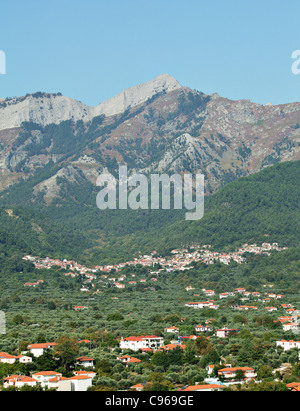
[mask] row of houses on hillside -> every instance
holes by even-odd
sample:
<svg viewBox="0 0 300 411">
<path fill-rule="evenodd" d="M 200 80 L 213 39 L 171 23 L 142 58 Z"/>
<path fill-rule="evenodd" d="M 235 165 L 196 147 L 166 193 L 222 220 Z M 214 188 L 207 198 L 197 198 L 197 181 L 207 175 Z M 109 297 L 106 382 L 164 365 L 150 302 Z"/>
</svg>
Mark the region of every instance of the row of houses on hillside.
<svg viewBox="0 0 300 411">
<path fill-rule="evenodd" d="M 18 389 L 22 388 L 25 386 L 35 387 L 39 386 L 44 389 L 54 389 L 58 391 L 87 391 L 88 388 L 92 386 L 92 381 L 96 374 L 95 372 L 86 371 L 73 371 L 74 376 L 69 378 L 63 377 L 61 373 L 56 372 L 52 371 L 45 371 L 43 372 L 34 373 L 29 377 L 21 374 L 8 376 L 3 379 L 3 386 L 5 389 L 11 387 Z"/>
</svg>

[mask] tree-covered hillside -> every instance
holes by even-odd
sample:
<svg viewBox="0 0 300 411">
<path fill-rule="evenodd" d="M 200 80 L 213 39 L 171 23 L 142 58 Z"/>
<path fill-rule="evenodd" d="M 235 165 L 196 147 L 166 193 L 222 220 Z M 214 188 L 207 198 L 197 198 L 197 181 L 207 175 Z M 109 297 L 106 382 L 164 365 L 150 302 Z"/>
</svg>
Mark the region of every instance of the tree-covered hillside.
<svg viewBox="0 0 300 411">
<path fill-rule="evenodd" d="M 300 241 L 300 213 L 299 208 L 300 188 L 299 184 L 300 178 L 300 161 L 277 164 L 251 176 L 241 178 L 227 185 L 205 201 L 205 211 L 203 219 L 196 221 L 186 221 L 182 219 L 168 225 L 162 230 L 158 230 L 150 235 L 139 239 L 141 248 L 143 244 L 155 247 L 156 251 L 160 249 L 169 250 L 180 245 L 185 245 L 195 241 L 201 244 L 210 244 L 219 249 L 234 248 L 244 242 L 277 242 L 287 246 L 298 246 Z"/>
<path fill-rule="evenodd" d="M 185 221 L 183 211 L 145 210 L 111 210 L 101 211 L 92 203 L 83 205 L 76 201 L 67 203 L 63 206 L 52 206 L 40 211 L 12 206 L 3 207 L 0 214 L 1 220 L 1 245 L 2 253 L 9 254 L 13 252 L 73 258 L 86 263 L 97 264 L 127 260 L 140 251 L 148 253 L 154 250 L 163 254 L 169 253 L 170 249 L 195 242 L 211 245 L 219 250 L 233 249 L 244 243 L 278 242 L 283 246 L 293 247 L 299 245 L 300 220 L 299 209 L 299 197 L 300 161 L 280 164 L 265 169 L 258 173 L 238 180 L 227 185 L 205 201 L 205 211 L 203 219 L 196 221 Z M 11 208 L 16 217 L 10 216 L 6 210 Z M 74 198 L 80 198 L 80 186 Z"/>
</svg>

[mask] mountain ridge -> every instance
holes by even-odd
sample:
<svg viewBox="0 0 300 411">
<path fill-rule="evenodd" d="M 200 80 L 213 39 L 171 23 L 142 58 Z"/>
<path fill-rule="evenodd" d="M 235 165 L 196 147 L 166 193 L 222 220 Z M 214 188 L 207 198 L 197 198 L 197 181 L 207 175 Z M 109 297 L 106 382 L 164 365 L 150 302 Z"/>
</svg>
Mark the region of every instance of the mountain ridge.
<svg viewBox="0 0 300 411">
<path fill-rule="evenodd" d="M 151 81 L 138 85 L 129 88 L 108 99 L 96 106 L 89 106 L 69 97 L 64 96 L 60 93 L 50 93 L 38 92 L 33 94 L 29 94 L 24 97 L 15 98 L 4 100 L 0 100 L 0 130 L 20 127 L 23 122 L 34 122 L 43 126 L 53 123 L 58 124 L 63 121 L 70 120 L 79 121 L 77 120 L 89 121 L 100 115 L 111 116 L 122 113 L 130 107 L 134 107 L 143 103 L 154 95 L 163 91 L 169 92 L 182 87 L 174 78 L 167 74 L 163 74 L 158 76 Z"/>
<path fill-rule="evenodd" d="M 119 163 L 126 163 L 131 173 L 173 173 L 196 172 L 205 174 L 207 194 L 212 194 L 226 184 L 242 176 L 246 176 L 276 163 L 300 159 L 300 102 L 274 106 L 270 104 L 265 106 L 246 100 L 230 100 L 216 94 L 208 95 L 182 86 L 172 77 L 165 74 L 157 77 L 149 82 L 128 89 L 98 106 L 90 108 L 76 101 L 76 116 L 68 104 L 72 101 L 58 94 L 37 93 L 27 98 L 34 103 L 31 121 L 23 121 L 20 126 L 0 131 L 0 192 L 24 181 L 32 181 L 31 193 L 33 201 L 43 196 L 47 205 L 64 197 L 64 181 L 74 184 L 83 184 L 88 191 L 91 183 L 94 187 L 98 175 L 105 169 L 115 173 Z M 19 121 L 24 120 L 24 113 L 19 106 L 26 103 L 26 97 L 0 103 L 0 124 L 8 109 L 18 114 Z M 52 104 L 67 101 L 61 114 L 57 116 Z M 39 108 L 42 100 L 45 108 Z M 35 123 L 41 119 L 43 124 Z M 58 124 L 53 123 L 54 116 Z"/>
</svg>

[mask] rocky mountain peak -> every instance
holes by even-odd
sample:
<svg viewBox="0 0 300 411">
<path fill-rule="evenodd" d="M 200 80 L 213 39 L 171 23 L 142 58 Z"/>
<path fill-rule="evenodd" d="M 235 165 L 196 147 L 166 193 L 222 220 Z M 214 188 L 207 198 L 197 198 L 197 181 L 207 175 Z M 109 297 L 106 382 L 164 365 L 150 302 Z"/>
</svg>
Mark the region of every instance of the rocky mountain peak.
<svg viewBox="0 0 300 411">
<path fill-rule="evenodd" d="M 58 124 L 63 121 L 68 120 L 78 120 L 89 121 L 93 118 L 100 115 L 111 116 L 122 113 L 130 107 L 134 107 L 145 102 L 156 94 L 164 92 L 167 93 L 182 87 L 174 78 L 167 74 L 162 74 L 150 81 L 127 89 L 94 107 L 88 106 L 78 101 L 61 95 L 61 93 L 53 94 L 39 92 L 21 97 L 3 100 L 0 100 L 0 130 L 15 128 L 20 127 L 23 122 L 34 122 L 44 126 L 51 123 Z"/>
</svg>

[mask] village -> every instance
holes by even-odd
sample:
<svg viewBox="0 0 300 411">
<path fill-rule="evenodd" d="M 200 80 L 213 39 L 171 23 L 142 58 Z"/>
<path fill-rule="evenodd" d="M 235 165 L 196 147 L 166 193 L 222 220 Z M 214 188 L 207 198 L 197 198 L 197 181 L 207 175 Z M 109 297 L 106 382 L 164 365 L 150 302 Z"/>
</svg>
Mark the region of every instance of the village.
<svg viewBox="0 0 300 411">
<path fill-rule="evenodd" d="M 171 251 L 172 256 L 168 258 L 164 258 L 157 256 L 156 250 L 149 255 L 141 255 L 133 260 L 113 265 L 99 266 L 92 268 L 88 268 L 72 260 L 70 261 L 66 260 L 52 259 L 47 257 L 43 259 L 35 256 L 26 255 L 23 259 L 32 262 L 37 269 L 49 269 L 55 266 L 65 270 L 69 268 L 72 272 L 66 275 L 74 276 L 80 274 L 84 275 L 91 280 L 96 278 L 95 274 L 100 272 L 109 273 L 113 270 L 117 272 L 126 266 L 135 266 L 140 265 L 144 267 L 152 267 L 156 265 L 161 267 L 152 274 L 158 273 L 162 271 L 171 272 L 178 270 L 189 270 L 192 263 L 198 262 L 202 262 L 206 264 L 213 264 L 217 261 L 227 265 L 232 261 L 240 264 L 246 261 L 242 254 L 251 253 L 258 255 L 269 255 L 273 251 L 282 251 L 287 249 L 287 247 L 279 247 L 277 243 L 264 243 L 260 246 L 255 244 L 251 245 L 245 244 L 237 251 L 229 253 L 223 253 L 210 251 L 211 245 L 193 245 L 189 246 L 190 250 L 186 249 L 176 249 Z"/>
<path fill-rule="evenodd" d="M 118 391 L 142 391 L 150 389 L 156 384 L 150 379 L 142 378 L 140 371 L 148 368 L 156 370 L 162 368 L 155 365 L 160 355 L 169 357 L 173 355 L 189 361 L 190 367 L 198 361 L 203 362 L 199 378 L 195 376 L 189 384 L 170 382 L 174 384 L 172 391 L 223 391 L 238 384 L 244 385 L 261 383 L 261 370 L 259 366 L 240 365 L 235 361 L 229 361 L 223 356 L 219 356 L 211 362 L 203 361 L 205 355 L 197 347 L 208 344 L 214 353 L 214 347 L 230 342 L 245 332 L 243 323 L 238 327 L 233 327 L 214 318 L 214 313 L 247 313 L 264 312 L 272 315 L 274 325 L 289 337 L 275 340 L 271 350 L 278 355 L 297 351 L 297 360 L 300 361 L 300 342 L 298 338 L 300 315 L 299 307 L 289 301 L 283 293 L 273 292 L 271 284 L 266 284 L 262 290 L 250 291 L 243 287 L 218 291 L 204 288 L 200 289 L 191 282 L 182 291 L 186 297 L 181 309 L 187 314 L 209 313 L 203 321 L 184 328 L 186 319 L 182 318 L 177 321 L 166 318 L 165 325 L 159 334 L 124 334 L 117 337 L 116 342 L 107 346 L 111 363 L 119 370 L 118 365 L 122 365 L 125 375 L 131 376 L 132 386 L 128 383 Z M 54 267 L 65 278 L 78 279 L 78 293 L 93 300 L 97 296 L 114 289 L 119 293 L 138 286 L 154 292 L 164 276 L 176 271 L 189 271 L 193 262 L 201 262 L 209 266 L 217 261 L 226 266 L 232 261 L 241 264 L 245 263 L 244 253 L 266 255 L 286 249 L 279 247 L 277 243 L 264 243 L 260 246 L 244 244 L 238 251 L 227 254 L 209 251 L 211 247 L 194 245 L 184 249 L 172 250 L 170 258 L 160 258 L 155 251 L 149 255 L 143 255 L 126 263 L 88 268 L 74 261 L 35 257 L 28 255 L 23 260 L 32 262 L 37 270 L 49 270 Z M 35 371 L 19 372 L 8 372 L 2 379 L 3 389 L 12 389 L 23 390 L 29 387 L 33 389 L 64 391 L 86 391 L 98 386 L 103 379 L 98 352 L 94 340 L 85 338 L 77 341 L 79 355 L 72 362 L 68 374 L 55 368 Z M 42 342 L 31 341 L 26 347 L 16 352 L 0 352 L 0 363 L 14 368 L 18 364 L 29 367 L 33 366 L 50 353 L 54 359 L 58 341 Z M 37 291 L 46 284 L 44 279 L 24 283 L 24 288 Z M 74 304 L 71 309 L 75 313 L 88 313 L 91 309 L 89 304 Z M 148 275 L 141 275 L 131 272 L 130 267 L 143 267 L 147 270 Z M 288 390 L 300 391 L 300 383 L 293 382 L 285 385 Z M 274 381 L 280 381 L 279 376 L 284 368 L 272 369 Z M 118 298 L 123 294 L 107 294 L 118 305 Z M 127 265 L 128 273 L 120 273 Z"/>
<path fill-rule="evenodd" d="M 105 288 L 109 285 L 121 290 L 131 286 L 135 286 L 139 283 L 142 284 L 148 281 L 144 278 L 135 279 L 136 274 L 130 273 L 129 276 L 125 274 L 118 276 L 115 275 L 126 266 L 139 266 L 150 268 L 150 277 L 149 281 L 153 283 L 159 283 L 159 276 L 162 272 L 169 273 L 178 270 L 187 270 L 191 269 L 191 264 L 200 261 L 206 264 L 212 264 L 216 261 L 220 261 L 223 264 L 228 265 L 232 260 L 240 264 L 245 263 L 245 259 L 242 254 L 251 253 L 258 255 L 264 254 L 269 256 L 271 251 L 281 251 L 287 249 L 287 247 L 279 247 L 277 243 L 263 243 L 261 246 L 244 244 L 238 251 L 227 254 L 209 251 L 211 247 L 209 244 L 202 247 L 195 245 L 189 247 L 196 250 L 188 253 L 188 249 L 176 250 L 171 251 L 172 256 L 169 258 L 159 258 L 154 250 L 150 256 L 144 255 L 127 262 L 119 264 L 103 266 L 97 266 L 93 268 L 88 268 L 73 261 L 53 259 L 48 258 L 42 259 L 38 257 L 26 256 L 22 259 L 32 262 L 36 269 L 49 269 L 53 267 L 57 267 L 62 270 L 67 271 L 63 276 L 75 278 L 82 275 L 84 279 L 79 292 L 88 293 L 102 293 L 95 285 L 96 280 Z M 299 325 L 300 311 L 291 304 L 271 305 L 272 301 L 276 301 L 284 299 L 284 295 L 270 292 L 263 293 L 256 291 L 250 292 L 243 288 L 238 288 L 232 291 L 225 290 L 217 295 L 214 290 L 201 289 L 201 293 L 205 296 L 214 298 L 207 301 L 197 302 L 187 302 L 184 306 L 196 309 L 207 308 L 214 310 L 218 310 L 223 300 L 238 295 L 241 301 L 256 300 L 263 308 L 266 312 L 275 312 L 279 310 L 284 310 L 285 315 L 278 317 L 278 321 L 282 324 L 284 331 L 292 331 L 296 333 L 300 331 Z M 257 310 L 259 305 L 240 304 L 231 308 L 240 311 Z M 25 282 L 24 287 L 37 287 L 44 282 L 42 279 L 32 283 Z M 88 310 L 87 306 L 74 306 L 73 310 Z M 186 287 L 186 292 L 191 292 L 195 289 L 190 285 Z M 162 267 L 154 271 L 152 268 L 156 266 Z M 197 293 L 193 296 L 198 297 Z"/>
</svg>

